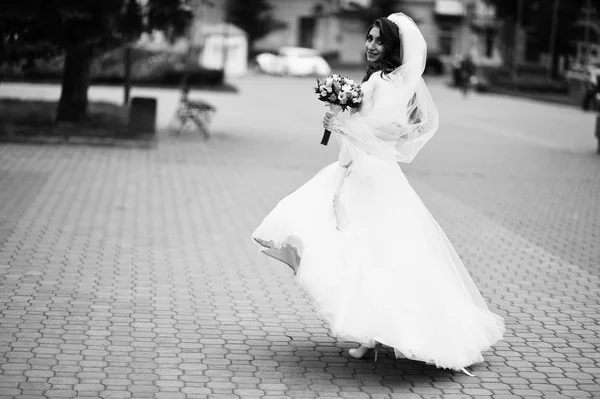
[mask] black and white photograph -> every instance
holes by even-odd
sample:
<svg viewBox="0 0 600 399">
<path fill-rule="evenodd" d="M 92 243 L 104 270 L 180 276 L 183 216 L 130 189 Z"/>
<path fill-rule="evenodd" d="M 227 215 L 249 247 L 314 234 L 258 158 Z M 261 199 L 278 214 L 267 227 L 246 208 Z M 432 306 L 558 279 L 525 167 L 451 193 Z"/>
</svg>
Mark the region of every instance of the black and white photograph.
<svg viewBox="0 0 600 399">
<path fill-rule="evenodd" d="M 332 399 L 600 399 L 600 0 L 2 0 L 0 7 L 0 399 L 98 398 L 103 399 Z"/>
</svg>

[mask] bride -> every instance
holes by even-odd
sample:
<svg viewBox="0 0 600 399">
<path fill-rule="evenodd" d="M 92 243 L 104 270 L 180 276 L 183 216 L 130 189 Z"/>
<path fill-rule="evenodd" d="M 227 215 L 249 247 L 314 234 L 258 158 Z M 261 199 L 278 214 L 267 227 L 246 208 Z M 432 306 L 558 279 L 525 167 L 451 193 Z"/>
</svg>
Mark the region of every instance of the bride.
<svg viewBox="0 0 600 399">
<path fill-rule="evenodd" d="M 410 162 L 438 128 L 438 113 L 422 78 L 426 57 L 426 42 L 413 20 L 404 14 L 397 13 L 375 21 L 366 37 L 366 55 L 369 65 L 361 87 L 364 97 L 358 112 L 325 115 L 324 125 L 338 137 L 341 145 L 339 160 L 325 167 L 311 180 L 278 203 L 251 236 L 264 253 L 289 265 L 296 274 L 296 280 L 314 300 L 317 311 L 329 322 L 332 333 L 341 339 L 358 342 L 361 347 L 350 350 L 349 356 L 360 358 L 372 349 L 377 359 L 377 351 L 382 344 L 393 348 L 395 355 L 469 373 L 464 368 L 483 360 L 482 353 L 504 337 L 504 320 L 490 311 L 449 240 L 410 185 L 398 164 Z"/>
</svg>

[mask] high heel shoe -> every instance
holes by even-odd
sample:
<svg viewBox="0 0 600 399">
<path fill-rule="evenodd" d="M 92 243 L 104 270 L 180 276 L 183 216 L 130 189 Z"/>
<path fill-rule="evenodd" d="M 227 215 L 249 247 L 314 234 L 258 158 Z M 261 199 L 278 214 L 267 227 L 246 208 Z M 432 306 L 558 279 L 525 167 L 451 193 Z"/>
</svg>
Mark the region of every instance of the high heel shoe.
<svg viewBox="0 0 600 399">
<path fill-rule="evenodd" d="M 465 369 L 467 368 L 461 368 L 462 373 L 463 372 L 467 375 L 471 377 L 475 377 L 477 376 L 471 373 L 467 370 Z"/>
<path fill-rule="evenodd" d="M 349 355 L 354 358 L 359 359 L 363 357 L 369 350 L 373 349 L 374 353 L 374 362 L 376 362 L 378 357 L 378 352 L 382 345 L 382 344 L 377 342 L 373 348 L 364 345 L 360 345 L 359 348 L 349 350 Z"/>
</svg>

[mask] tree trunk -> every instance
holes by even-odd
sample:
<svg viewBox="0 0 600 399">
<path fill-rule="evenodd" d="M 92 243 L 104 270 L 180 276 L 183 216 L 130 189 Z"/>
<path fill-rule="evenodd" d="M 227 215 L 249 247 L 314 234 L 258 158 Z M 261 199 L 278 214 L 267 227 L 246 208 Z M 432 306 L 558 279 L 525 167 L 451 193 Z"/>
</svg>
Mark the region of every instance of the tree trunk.
<svg viewBox="0 0 600 399">
<path fill-rule="evenodd" d="M 85 48 L 75 48 L 66 50 L 62 82 L 62 87 L 56 121 L 75 122 L 80 121 L 86 114 L 88 103 L 88 90 L 89 86 L 90 70 L 92 59 L 92 50 Z"/>
</svg>

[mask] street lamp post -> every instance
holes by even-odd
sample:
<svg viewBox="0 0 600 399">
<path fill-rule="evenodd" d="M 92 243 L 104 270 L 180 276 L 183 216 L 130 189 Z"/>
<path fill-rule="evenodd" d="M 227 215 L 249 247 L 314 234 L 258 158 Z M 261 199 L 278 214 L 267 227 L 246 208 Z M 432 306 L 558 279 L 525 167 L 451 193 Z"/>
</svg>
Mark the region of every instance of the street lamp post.
<svg viewBox="0 0 600 399">
<path fill-rule="evenodd" d="M 230 18 L 229 11 L 229 0 L 224 0 L 224 12 L 225 10 L 223 21 L 223 30 L 221 39 L 222 41 L 222 62 L 223 74 L 226 75 L 226 66 L 228 61 L 229 41 L 230 32 L 229 31 L 229 22 Z"/>
<path fill-rule="evenodd" d="M 599 156 L 600 154 L 600 111 L 599 113 L 597 109 L 596 113 L 595 132 L 595 136 L 597 140 L 597 148 L 596 152 Z"/>
<path fill-rule="evenodd" d="M 589 65 L 590 61 L 590 37 L 589 30 L 592 23 L 591 18 L 591 7 L 590 0 L 586 0 L 585 5 L 585 12 L 586 18 L 584 34 L 585 49 L 584 64 L 585 66 Z M 596 116 L 595 127 L 595 136 L 597 140 L 597 148 L 596 153 L 600 156 L 600 108 L 597 104 L 595 111 Z M 597 80 L 594 84 L 598 84 Z"/>
<path fill-rule="evenodd" d="M 518 0 L 517 5 L 517 17 L 514 37 L 513 52 L 513 69 L 512 73 L 513 79 L 515 82 L 518 76 L 518 65 L 519 59 L 518 50 L 519 32 L 521 28 L 522 22 L 523 4 L 523 0 Z"/>
<path fill-rule="evenodd" d="M 550 49 L 549 53 L 550 59 L 550 64 L 548 70 L 548 77 L 552 77 L 552 72 L 554 64 L 555 53 L 556 49 L 556 40 L 558 25 L 558 13 L 560 2 L 560 0 L 554 0 L 553 9 L 552 22 L 550 38 Z"/>
<path fill-rule="evenodd" d="M 584 65 L 588 66 L 589 62 L 590 44 L 590 39 L 589 30 L 591 23 L 591 17 L 590 13 L 591 9 L 590 10 L 591 5 L 589 0 L 586 0 L 585 8 L 586 20 L 584 33 L 585 49 Z"/>
</svg>

